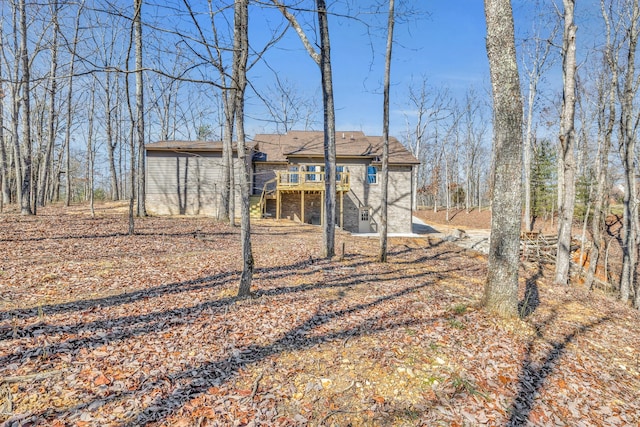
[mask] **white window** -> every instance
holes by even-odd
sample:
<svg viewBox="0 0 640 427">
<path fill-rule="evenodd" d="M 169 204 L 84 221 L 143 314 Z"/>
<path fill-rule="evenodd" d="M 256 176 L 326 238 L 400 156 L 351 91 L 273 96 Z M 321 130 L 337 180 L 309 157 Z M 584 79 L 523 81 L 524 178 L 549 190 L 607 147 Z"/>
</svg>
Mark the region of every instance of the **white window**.
<svg viewBox="0 0 640 427">
<path fill-rule="evenodd" d="M 323 176 L 324 166 L 316 165 L 309 165 L 307 168 L 306 181 L 323 181 Z M 308 173 L 310 172 L 316 172 L 314 173 Z"/>
<path fill-rule="evenodd" d="M 378 180 L 377 181 L 377 176 L 378 168 L 375 166 L 368 166 L 367 169 L 367 182 L 370 184 L 377 184 Z"/>
<path fill-rule="evenodd" d="M 289 175 L 289 182 L 294 184 L 299 182 L 298 166 L 290 166 L 289 169 L 290 174 Z"/>
</svg>

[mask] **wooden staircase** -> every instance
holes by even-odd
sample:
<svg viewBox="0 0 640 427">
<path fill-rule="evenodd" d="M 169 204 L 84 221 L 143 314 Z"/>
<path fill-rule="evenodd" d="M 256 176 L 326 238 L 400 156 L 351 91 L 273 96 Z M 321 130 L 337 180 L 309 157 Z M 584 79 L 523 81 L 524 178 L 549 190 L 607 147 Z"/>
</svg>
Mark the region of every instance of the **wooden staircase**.
<svg viewBox="0 0 640 427">
<path fill-rule="evenodd" d="M 251 196 L 250 197 L 250 218 L 255 219 L 261 219 L 263 210 L 262 203 L 262 196 L 260 195 L 253 195 Z"/>
</svg>

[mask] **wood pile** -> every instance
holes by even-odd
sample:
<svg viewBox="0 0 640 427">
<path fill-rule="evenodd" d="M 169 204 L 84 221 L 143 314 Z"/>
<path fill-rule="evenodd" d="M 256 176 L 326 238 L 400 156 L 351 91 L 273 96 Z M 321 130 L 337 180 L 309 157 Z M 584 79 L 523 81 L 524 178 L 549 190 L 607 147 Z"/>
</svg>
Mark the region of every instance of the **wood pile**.
<svg viewBox="0 0 640 427">
<path fill-rule="evenodd" d="M 521 232 L 520 245 L 521 259 L 525 260 L 551 263 L 555 263 L 558 239 L 557 235 L 546 235 L 540 232 Z"/>
</svg>

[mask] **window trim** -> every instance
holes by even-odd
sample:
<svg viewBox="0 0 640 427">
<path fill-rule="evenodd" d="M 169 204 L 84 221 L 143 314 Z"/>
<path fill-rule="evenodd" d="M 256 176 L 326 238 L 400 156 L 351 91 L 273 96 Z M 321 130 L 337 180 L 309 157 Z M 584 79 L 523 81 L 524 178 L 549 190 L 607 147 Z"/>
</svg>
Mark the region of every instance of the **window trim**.
<svg viewBox="0 0 640 427">
<path fill-rule="evenodd" d="M 378 179 L 378 167 L 373 165 L 367 165 L 367 183 L 371 185 L 374 184 L 378 184 L 379 180 Z M 373 169 L 373 173 L 371 172 Z"/>
<path fill-rule="evenodd" d="M 295 184 L 299 183 L 300 175 L 300 170 L 298 165 L 290 165 L 288 169 L 289 175 L 289 182 Z"/>
<path fill-rule="evenodd" d="M 305 164 L 305 181 L 310 182 L 322 182 L 324 174 L 324 165 L 320 164 Z"/>
</svg>

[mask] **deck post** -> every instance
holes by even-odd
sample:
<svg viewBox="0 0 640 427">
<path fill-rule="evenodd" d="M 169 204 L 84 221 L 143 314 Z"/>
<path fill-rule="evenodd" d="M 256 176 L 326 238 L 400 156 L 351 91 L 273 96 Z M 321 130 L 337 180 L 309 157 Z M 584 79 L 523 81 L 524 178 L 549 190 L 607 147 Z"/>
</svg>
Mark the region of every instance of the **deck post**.
<svg viewBox="0 0 640 427">
<path fill-rule="evenodd" d="M 325 191 L 321 191 L 321 208 L 320 225 L 324 225 L 324 219 L 325 201 Z"/>
<path fill-rule="evenodd" d="M 343 210 L 343 205 L 344 191 L 340 191 L 340 228 L 343 229 L 344 229 L 343 220 L 344 211 Z"/>
<path fill-rule="evenodd" d="M 280 190 L 276 190 L 276 220 L 280 220 L 281 212 L 281 194 Z"/>
<path fill-rule="evenodd" d="M 301 192 L 301 211 L 300 209 L 301 215 L 301 221 L 304 225 L 305 221 L 305 192 L 303 189 Z"/>
</svg>

